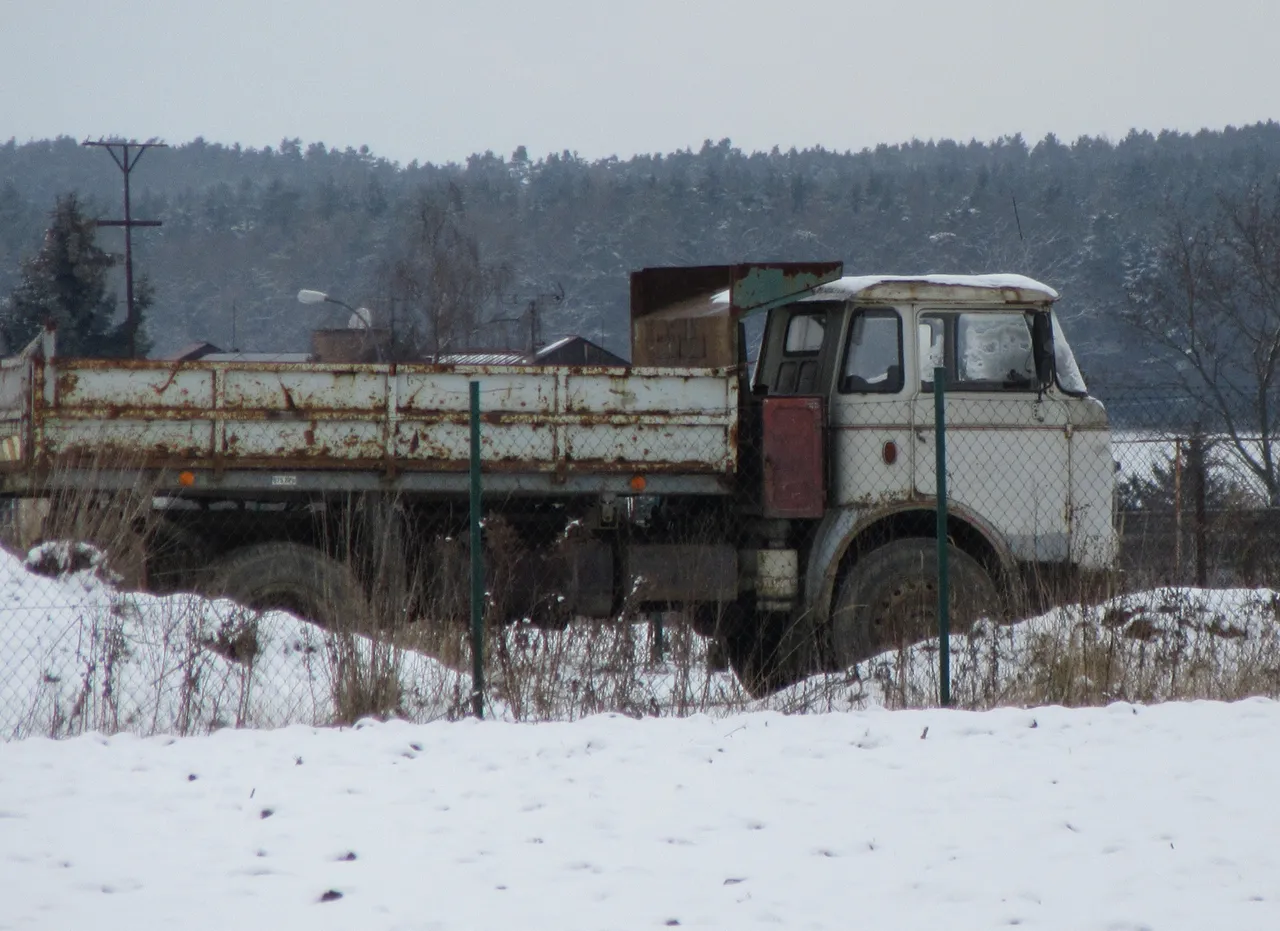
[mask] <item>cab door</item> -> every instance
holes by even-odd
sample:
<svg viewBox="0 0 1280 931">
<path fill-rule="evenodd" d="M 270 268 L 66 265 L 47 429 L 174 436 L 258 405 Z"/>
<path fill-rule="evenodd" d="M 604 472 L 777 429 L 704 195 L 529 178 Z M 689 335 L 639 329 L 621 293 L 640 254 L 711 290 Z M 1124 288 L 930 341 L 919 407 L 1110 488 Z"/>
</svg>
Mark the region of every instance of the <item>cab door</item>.
<svg viewBox="0 0 1280 931">
<path fill-rule="evenodd" d="M 917 309 L 915 351 L 917 366 L 913 420 L 914 484 L 919 496 L 937 497 L 934 368 L 946 369 L 945 409 L 948 501 L 974 512 L 1008 541 L 1018 559 L 1057 561 L 1068 559 L 1070 542 L 1070 491 L 1069 418 L 1065 401 L 1050 387 L 1041 391 L 1033 342 L 1033 311 L 1013 308 L 963 310 L 925 307 Z"/>
<path fill-rule="evenodd" d="M 838 341 L 842 304 L 828 300 L 798 303 L 772 311 L 765 332 L 753 390 L 757 395 L 780 396 L 811 395 L 828 396 Z"/>
<path fill-rule="evenodd" d="M 910 390 L 905 367 L 904 335 L 908 332 L 902 311 L 895 307 L 854 307 L 850 312 L 846 329 L 842 336 L 837 375 L 831 397 L 830 430 L 833 502 L 839 506 L 881 504 L 909 498 L 912 491 L 911 418 L 914 389 Z"/>
</svg>

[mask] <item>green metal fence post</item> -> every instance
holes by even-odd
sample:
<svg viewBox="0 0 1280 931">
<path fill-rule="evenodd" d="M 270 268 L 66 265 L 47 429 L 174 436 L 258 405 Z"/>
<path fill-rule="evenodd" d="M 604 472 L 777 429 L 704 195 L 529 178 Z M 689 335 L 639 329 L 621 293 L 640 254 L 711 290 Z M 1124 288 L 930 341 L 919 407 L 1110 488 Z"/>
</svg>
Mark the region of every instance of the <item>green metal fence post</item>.
<svg viewBox="0 0 1280 931">
<path fill-rule="evenodd" d="M 473 663 L 472 710 L 476 719 L 482 719 L 484 686 L 484 575 L 481 528 L 481 497 L 482 491 L 480 457 L 480 383 L 472 380 L 469 385 L 470 391 L 470 515 L 471 629 Z"/>
<path fill-rule="evenodd" d="M 937 506 L 937 560 L 938 564 L 937 607 L 939 645 L 939 674 L 940 702 L 943 707 L 950 705 L 949 602 L 949 579 L 947 525 L 946 449 L 945 444 L 945 395 L 946 367 L 935 367 L 934 373 Z"/>
</svg>

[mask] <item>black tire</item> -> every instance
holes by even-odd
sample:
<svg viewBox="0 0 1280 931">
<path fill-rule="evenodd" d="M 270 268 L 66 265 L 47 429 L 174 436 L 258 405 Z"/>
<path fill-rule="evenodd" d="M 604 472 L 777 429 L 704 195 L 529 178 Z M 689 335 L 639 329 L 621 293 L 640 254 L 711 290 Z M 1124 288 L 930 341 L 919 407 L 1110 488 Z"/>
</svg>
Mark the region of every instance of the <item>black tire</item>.
<svg viewBox="0 0 1280 931">
<path fill-rule="evenodd" d="M 879 653 L 937 636 L 937 540 L 928 538 L 906 538 L 893 541 L 860 556 L 840 586 L 831 614 L 829 630 L 830 664 L 834 669 L 844 669 Z M 949 545 L 950 627 L 954 633 L 968 632 L 977 619 L 1001 615 L 1001 602 L 995 583 L 982 564 L 953 545 Z"/>
<path fill-rule="evenodd" d="M 716 635 L 731 668 L 746 691 L 756 698 L 763 697 L 798 681 L 813 670 L 812 627 L 802 620 L 798 621 L 786 614 L 756 611 L 748 598 L 724 606 Z"/>
<path fill-rule="evenodd" d="M 146 589 L 159 594 L 201 590 L 211 561 L 210 548 L 202 538 L 187 528 L 168 520 L 161 519 L 146 530 L 145 542 L 146 554 Z"/>
<path fill-rule="evenodd" d="M 348 567 L 313 547 L 291 542 L 272 542 L 241 547 L 223 556 L 210 569 L 205 587 L 210 595 L 225 597 L 256 610 L 283 610 L 336 630 L 364 629 L 369 625 L 369 604 L 359 581 Z"/>
</svg>

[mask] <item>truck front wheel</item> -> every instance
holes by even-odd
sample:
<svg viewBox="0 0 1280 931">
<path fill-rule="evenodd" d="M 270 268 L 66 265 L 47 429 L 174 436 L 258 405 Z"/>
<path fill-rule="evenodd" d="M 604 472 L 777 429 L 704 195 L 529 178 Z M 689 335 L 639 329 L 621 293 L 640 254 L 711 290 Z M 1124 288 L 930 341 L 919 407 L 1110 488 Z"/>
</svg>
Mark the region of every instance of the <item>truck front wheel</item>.
<svg viewBox="0 0 1280 931">
<path fill-rule="evenodd" d="M 905 538 L 890 542 L 860 556 L 840 586 L 831 614 L 829 633 L 830 658 L 835 669 L 844 669 L 881 652 L 937 636 L 937 542 L 928 538 Z M 995 583 L 981 563 L 951 544 L 948 548 L 951 630 L 956 633 L 966 633 L 979 618 L 998 615 L 999 599 Z"/>
<path fill-rule="evenodd" d="M 206 587 L 210 595 L 228 598 L 248 607 L 260 610 L 283 610 L 333 629 L 344 630 L 360 629 L 368 625 L 368 603 L 360 583 L 351 569 L 316 548 L 292 542 L 272 542 L 241 547 L 220 558 L 209 570 Z"/>
</svg>

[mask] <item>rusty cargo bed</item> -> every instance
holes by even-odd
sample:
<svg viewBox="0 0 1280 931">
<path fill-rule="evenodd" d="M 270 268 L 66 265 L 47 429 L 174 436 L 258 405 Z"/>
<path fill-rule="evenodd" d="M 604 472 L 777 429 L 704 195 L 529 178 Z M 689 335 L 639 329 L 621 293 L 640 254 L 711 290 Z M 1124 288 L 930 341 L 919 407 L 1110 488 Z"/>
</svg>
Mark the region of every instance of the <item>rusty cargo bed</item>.
<svg viewBox="0 0 1280 931">
<path fill-rule="evenodd" d="M 105 360 L 56 357 L 53 334 L 48 332 L 19 355 L 0 361 L 0 494 L 28 494 L 55 487 L 132 487 L 141 472 L 154 477 L 158 488 L 185 487 L 189 492 L 391 490 L 452 493 L 465 490 L 469 450 L 469 381 L 481 382 L 482 457 L 488 491 L 533 494 L 626 493 L 637 474 L 654 493 L 725 494 L 738 465 L 738 376 L 733 369 L 347 364 Z"/>
</svg>

